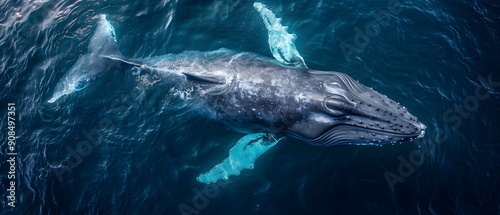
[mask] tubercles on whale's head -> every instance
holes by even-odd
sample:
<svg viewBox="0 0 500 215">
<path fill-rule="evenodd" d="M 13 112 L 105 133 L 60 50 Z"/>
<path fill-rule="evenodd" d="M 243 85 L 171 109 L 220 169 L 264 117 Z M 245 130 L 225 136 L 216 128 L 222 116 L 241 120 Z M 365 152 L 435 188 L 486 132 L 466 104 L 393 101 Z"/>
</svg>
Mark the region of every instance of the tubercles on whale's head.
<svg viewBox="0 0 500 215">
<path fill-rule="evenodd" d="M 398 143 L 423 137 L 426 127 L 423 123 L 419 122 L 416 117 L 409 113 L 405 107 L 372 89 L 361 84 L 345 74 L 344 73 L 320 73 L 314 74 L 320 84 L 319 91 L 314 106 L 316 107 L 305 119 L 290 126 L 285 132 L 291 136 L 301 139 L 311 144 L 324 146 L 352 144 L 353 145 L 380 145 L 390 143 Z"/>
</svg>

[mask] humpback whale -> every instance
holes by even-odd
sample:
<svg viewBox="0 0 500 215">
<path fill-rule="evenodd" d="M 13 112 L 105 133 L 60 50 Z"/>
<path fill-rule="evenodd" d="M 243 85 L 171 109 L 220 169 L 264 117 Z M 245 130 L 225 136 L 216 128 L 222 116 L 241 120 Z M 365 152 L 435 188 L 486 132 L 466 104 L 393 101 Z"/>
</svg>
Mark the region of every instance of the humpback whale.
<svg viewBox="0 0 500 215">
<path fill-rule="evenodd" d="M 332 71 L 320 71 L 308 69 L 304 61 L 293 44 L 294 34 L 288 34 L 286 27 L 281 26 L 280 21 L 263 4 L 255 3 L 255 7 L 266 23 L 271 38 L 269 44 L 275 59 L 254 53 L 240 52 L 224 49 L 203 52 L 197 51 L 186 51 L 179 54 L 169 54 L 153 58 L 141 59 L 131 59 L 121 55 L 118 49 L 113 28 L 104 15 L 102 15 L 89 45 L 89 53 L 79 59 L 58 84 L 48 103 L 54 103 L 64 96 L 84 89 L 106 71 L 134 69 L 158 73 L 165 82 L 183 92 L 182 97 L 190 100 L 201 116 L 210 119 L 226 128 L 246 135 L 230 150 L 229 157 L 206 173 L 202 174 L 198 177 L 199 182 L 209 183 L 238 174 L 244 169 L 251 169 L 257 158 L 285 137 L 291 137 L 316 146 L 353 145 L 381 145 L 389 143 L 397 143 L 422 137 L 425 132 L 425 125 L 420 122 L 401 105 L 371 88 L 365 86 L 346 74 Z M 290 38 L 284 42 L 277 43 L 281 35 Z"/>
</svg>

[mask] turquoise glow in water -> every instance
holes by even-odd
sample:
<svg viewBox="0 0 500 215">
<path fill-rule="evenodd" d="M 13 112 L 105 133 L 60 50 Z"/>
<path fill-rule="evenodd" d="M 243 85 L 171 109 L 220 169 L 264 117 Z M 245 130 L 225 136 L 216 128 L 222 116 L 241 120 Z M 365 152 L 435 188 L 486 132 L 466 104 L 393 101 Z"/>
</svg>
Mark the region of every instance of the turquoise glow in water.
<svg viewBox="0 0 500 215">
<path fill-rule="evenodd" d="M 274 58 L 282 63 L 292 65 L 298 67 L 306 67 L 304 60 L 300 55 L 295 45 L 296 35 L 288 33 L 287 29 L 288 27 L 281 25 L 281 19 L 276 17 L 274 13 L 268 9 L 267 9 L 265 5 L 259 2 L 257 2 L 253 5 L 260 14 L 268 31 L 268 42 L 272 53 Z"/>
<path fill-rule="evenodd" d="M 213 183 L 223 179 L 228 181 L 229 176 L 240 175 L 241 171 L 245 169 L 253 169 L 256 160 L 267 151 L 278 143 L 283 138 L 277 139 L 270 137 L 263 133 L 259 133 L 255 134 L 250 134 L 245 136 L 236 143 L 229 151 L 229 157 L 224 160 L 209 171 L 197 177 L 197 180 L 204 183 Z"/>
</svg>

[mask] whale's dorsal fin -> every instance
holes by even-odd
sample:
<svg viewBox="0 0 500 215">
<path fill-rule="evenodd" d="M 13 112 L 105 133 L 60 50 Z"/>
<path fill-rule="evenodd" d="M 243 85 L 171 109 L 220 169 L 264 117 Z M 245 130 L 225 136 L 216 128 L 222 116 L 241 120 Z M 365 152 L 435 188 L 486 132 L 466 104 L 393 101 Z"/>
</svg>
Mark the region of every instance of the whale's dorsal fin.
<svg viewBox="0 0 500 215">
<path fill-rule="evenodd" d="M 182 72 L 186 77 L 189 80 L 201 82 L 204 82 L 214 84 L 226 84 L 226 82 L 225 77 L 215 76 L 217 75 L 203 74 L 194 74 L 186 72 Z"/>
</svg>

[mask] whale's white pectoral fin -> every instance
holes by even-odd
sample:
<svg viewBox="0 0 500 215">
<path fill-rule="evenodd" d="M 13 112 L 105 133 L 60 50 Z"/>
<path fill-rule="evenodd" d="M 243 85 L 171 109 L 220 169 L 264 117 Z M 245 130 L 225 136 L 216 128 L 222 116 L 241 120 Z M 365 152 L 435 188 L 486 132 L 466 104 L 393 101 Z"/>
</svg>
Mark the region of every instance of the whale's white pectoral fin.
<svg viewBox="0 0 500 215">
<path fill-rule="evenodd" d="M 247 169 L 253 169 L 254 163 L 259 157 L 279 142 L 284 137 L 276 139 L 274 136 L 263 133 L 256 133 L 247 135 L 240 139 L 229 151 L 229 157 L 225 159 L 220 163 L 207 172 L 198 176 L 197 180 L 203 183 L 213 183 L 222 179 L 227 180 L 229 176 L 235 175 L 239 175 L 242 170 Z"/>
<path fill-rule="evenodd" d="M 270 49 L 275 59 L 284 64 L 296 67 L 303 68 L 307 68 L 303 58 L 299 53 L 295 45 L 296 35 L 287 32 L 288 27 L 281 24 L 281 18 L 277 18 L 271 10 L 267 9 L 265 5 L 259 2 L 255 2 L 253 6 L 260 14 L 268 31 L 268 41 Z"/>
</svg>

